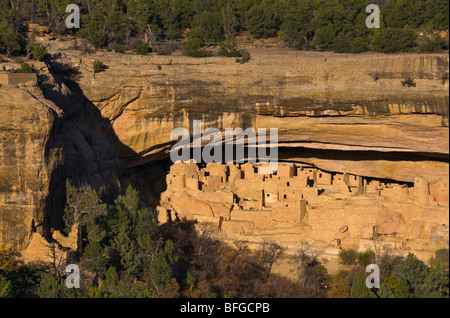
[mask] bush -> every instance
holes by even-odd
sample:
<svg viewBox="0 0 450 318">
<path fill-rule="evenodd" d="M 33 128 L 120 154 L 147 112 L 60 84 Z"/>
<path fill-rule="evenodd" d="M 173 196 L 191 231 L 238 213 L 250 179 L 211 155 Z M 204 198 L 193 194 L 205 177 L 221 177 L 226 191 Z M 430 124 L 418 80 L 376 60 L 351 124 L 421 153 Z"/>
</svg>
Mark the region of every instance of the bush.
<svg viewBox="0 0 450 318">
<path fill-rule="evenodd" d="M 376 82 L 380 79 L 380 77 L 379 73 L 376 73 L 372 75 L 372 77 L 375 83 Z"/>
<path fill-rule="evenodd" d="M 240 53 L 241 55 L 241 59 L 237 59 L 236 62 L 243 64 L 248 62 L 251 58 L 251 56 L 249 52 L 245 50 Z"/>
<path fill-rule="evenodd" d="M 94 69 L 94 73 L 98 73 L 103 72 L 107 68 L 105 64 L 104 66 L 104 63 L 100 61 L 94 61 L 94 65 L 93 63 Z"/>
<path fill-rule="evenodd" d="M 220 56 L 230 57 L 234 57 L 236 58 L 241 57 L 241 54 L 237 49 L 233 49 L 229 50 L 226 48 L 222 46 L 220 47 L 218 54 Z"/>
<path fill-rule="evenodd" d="M 420 286 L 424 281 L 428 273 L 428 269 L 424 262 L 418 259 L 415 255 L 410 253 L 405 260 L 402 265 L 399 265 L 398 272 L 402 277 L 406 279 L 410 286 L 413 291 L 417 292 Z M 400 280 L 399 283 L 400 285 Z"/>
<path fill-rule="evenodd" d="M 424 43 L 419 49 L 419 51 L 424 52 L 439 52 L 444 51 L 449 49 L 449 41 L 439 36 L 434 39 L 435 40 L 430 40 Z"/>
<path fill-rule="evenodd" d="M 191 57 L 202 58 L 200 57 L 205 57 L 209 54 L 206 50 L 202 49 L 202 41 L 199 35 L 197 30 L 193 29 L 187 33 L 187 37 L 186 41 L 182 43 L 181 48 L 184 54 Z"/>
<path fill-rule="evenodd" d="M 170 55 L 177 50 L 180 49 L 180 45 L 175 41 L 162 41 L 164 42 L 159 42 L 155 48 L 155 52 L 159 55 Z"/>
<path fill-rule="evenodd" d="M 338 274 L 332 278 L 331 281 L 331 287 L 328 292 L 328 295 L 332 298 L 348 298 L 350 295 L 351 286 L 347 279 L 346 279 L 344 275 Z"/>
<path fill-rule="evenodd" d="M 0 275 L 0 298 L 8 298 L 12 297 L 12 285 L 10 281 L 7 278 Z"/>
<path fill-rule="evenodd" d="M 357 253 L 356 258 L 358 264 L 364 267 L 366 267 L 370 264 L 373 264 L 375 259 L 375 255 L 373 251 L 367 250 L 369 251 L 361 252 Z"/>
<path fill-rule="evenodd" d="M 435 253 L 436 256 L 435 261 L 441 263 L 448 263 L 449 261 L 449 249 L 439 249 L 441 250 L 437 250 Z"/>
<path fill-rule="evenodd" d="M 356 265 L 357 256 L 357 252 L 353 249 L 342 249 L 339 254 L 339 258 L 340 264 L 349 266 L 354 265 Z"/>
<path fill-rule="evenodd" d="M 409 78 L 405 79 L 405 80 L 401 82 L 403 87 L 416 87 L 416 83 L 410 78 Z"/>
<path fill-rule="evenodd" d="M 337 31 L 337 27 L 333 24 L 330 23 L 326 25 L 318 28 L 315 33 L 314 42 L 318 50 L 325 51 L 334 49 L 333 48 L 335 43 Z"/>
<path fill-rule="evenodd" d="M 237 50 L 237 45 L 236 38 L 234 37 L 230 37 L 232 38 L 229 38 L 221 44 L 218 54 L 220 56 L 233 57 L 237 57 L 235 58 L 241 57 L 241 53 Z"/>
<path fill-rule="evenodd" d="M 371 291 L 371 289 L 367 288 L 366 283 L 366 274 L 363 272 L 357 272 L 353 278 L 352 286 L 350 292 L 350 297 L 353 298 L 377 298 L 377 297 L 374 292 Z"/>
<path fill-rule="evenodd" d="M 32 45 L 31 54 L 33 58 L 39 61 L 44 61 L 47 55 L 48 55 L 48 51 L 47 50 L 43 45 L 37 43 Z"/>
<path fill-rule="evenodd" d="M 397 284 L 395 291 L 395 297 L 398 298 L 413 298 L 414 295 L 413 294 L 411 291 L 411 287 L 406 278 L 402 277 L 400 277 Z"/>
<path fill-rule="evenodd" d="M 337 53 L 351 53 L 355 54 L 367 51 L 368 47 L 368 42 L 365 38 L 361 37 L 356 37 L 351 34 L 340 33 L 334 40 L 333 51 Z"/>
<path fill-rule="evenodd" d="M 147 44 L 144 43 L 139 45 L 135 48 L 135 53 L 141 55 L 147 55 L 145 54 L 149 53 L 150 49 Z"/>
<path fill-rule="evenodd" d="M 20 68 L 17 71 L 17 73 L 32 73 L 33 71 L 33 69 L 31 65 L 27 63 L 22 63 Z"/>
<path fill-rule="evenodd" d="M 416 34 L 415 34 L 414 30 L 407 27 L 403 28 L 385 28 L 377 29 L 372 36 L 371 42 L 374 50 L 385 53 L 391 53 L 403 51 L 407 51 L 414 47 L 415 47 Z"/>
<path fill-rule="evenodd" d="M 192 26 L 199 30 L 199 36 L 204 40 L 208 42 L 220 42 L 223 38 L 223 34 L 222 17 L 221 12 L 216 12 L 204 11 L 199 13 L 194 16 Z"/>
<path fill-rule="evenodd" d="M 117 53 L 124 53 L 125 51 L 125 46 L 122 44 L 114 43 L 111 48 L 112 48 L 113 51 Z"/>
<path fill-rule="evenodd" d="M 449 278 L 448 265 L 441 263 L 436 263 L 431 266 L 427 276 L 425 279 L 423 288 L 423 296 L 427 298 L 449 298 Z"/>
<path fill-rule="evenodd" d="M 383 284 L 379 287 L 381 288 L 377 290 L 376 293 L 379 298 L 395 298 L 395 294 L 394 293 L 389 287 L 384 284 Z"/>
<path fill-rule="evenodd" d="M 86 43 L 84 43 L 79 47 L 80 49 L 83 53 L 84 54 L 94 54 L 96 50 L 93 47 Z"/>
</svg>

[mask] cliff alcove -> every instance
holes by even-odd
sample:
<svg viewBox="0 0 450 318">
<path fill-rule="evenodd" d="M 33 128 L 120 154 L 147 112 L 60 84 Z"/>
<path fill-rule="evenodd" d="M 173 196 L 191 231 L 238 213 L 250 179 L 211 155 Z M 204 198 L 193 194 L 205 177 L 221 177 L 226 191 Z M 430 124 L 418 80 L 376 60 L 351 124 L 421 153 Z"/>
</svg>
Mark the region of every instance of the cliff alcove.
<svg viewBox="0 0 450 318">
<path fill-rule="evenodd" d="M 426 257 L 443 244 L 448 246 L 448 157 L 449 151 L 448 128 L 448 81 L 442 81 L 443 74 L 448 73 L 448 54 L 384 54 L 366 53 L 357 55 L 277 50 L 251 49 L 252 60 L 245 64 L 238 64 L 229 59 L 218 57 L 196 59 L 182 56 L 134 55 L 100 51 L 85 55 L 71 48 L 71 41 L 52 41 L 47 43 L 49 52 L 57 56 L 49 65 L 39 65 L 38 85 L 0 85 L 0 105 L 7 116 L 0 117 L 0 246 L 22 249 L 28 245 L 34 222 L 37 233 L 47 236 L 60 227 L 60 218 L 64 204 L 65 182 L 69 178 L 74 184 L 89 183 L 108 201 L 130 184 L 143 192 L 149 205 L 175 211 L 174 205 L 163 207 L 172 189 L 166 182 L 174 167 L 168 158 L 173 143 L 169 136 L 174 128 L 185 128 L 191 131 L 194 120 L 201 120 L 205 128 L 277 128 L 279 135 L 279 159 L 292 167 L 314 169 L 316 176 L 327 173 L 340 182 L 340 190 L 308 187 L 312 199 L 294 200 L 296 220 L 291 219 L 290 212 L 276 214 L 264 210 L 259 218 L 245 210 L 253 204 L 258 208 L 258 202 L 235 193 L 231 183 L 208 194 L 197 194 L 197 190 L 179 191 L 178 213 L 210 222 L 223 222 L 230 239 L 252 239 L 264 234 L 292 247 L 307 239 L 323 248 L 324 253 L 336 253 L 338 238 L 341 245 L 362 248 L 371 242 L 375 227 L 385 240 L 403 251 L 414 251 Z M 59 69 L 60 64 L 77 68 L 81 76 L 70 88 Z M 93 65 L 94 60 L 102 60 L 109 69 L 94 76 Z M 375 198 L 368 188 L 381 188 L 392 194 Z M 348 185 L 345 181 L 358 183 L 356 193 L 341 193 Z M 401 83 L 407 76 L 417 82 L 416 88 L 403 87 Z M 284 202 L 290 195 L 276 190 L 277 202 Z M 180 207 L 202 207 L 203 215 Z M 239 213 L 238 207 L 243 201 L 248 205 Z M 349 230 L 342 233 L 338 230 L 346 225 Z M 318 238 L 317 233 L 325 233 L 327 238 Z M 298 170 L 288 177 L 299 177 Z M 302 222 L 301 214 L 310 216 Z M 328 220 L 341 220 L 332 224 Z M 379 74 L 375 82 L 373 74 Z M 213 203 L 219 206 L 211 209 Z"/>
</svg>

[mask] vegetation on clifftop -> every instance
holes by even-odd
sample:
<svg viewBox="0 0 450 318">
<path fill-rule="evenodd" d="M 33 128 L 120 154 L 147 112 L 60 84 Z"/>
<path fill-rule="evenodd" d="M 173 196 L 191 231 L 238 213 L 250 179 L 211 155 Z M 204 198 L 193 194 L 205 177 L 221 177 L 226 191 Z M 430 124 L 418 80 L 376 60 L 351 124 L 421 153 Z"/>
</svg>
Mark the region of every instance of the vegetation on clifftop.
<svg viewBox="0 0 450 318">
<path fill-rule="evenodd" d="M 418 51 L 439 51 L 448 49 L 448 38 L 442 38 L 438 31 L 449 30 L 449 0 L 376 0 L 382 9 L 381 29 L 368 29 L 365 24 L 367 0 L 191 0 L 77 0 L 73 1 L 45 0 L 20 0 L 14 1 L 0 0 L 0 53 L 8 55 L 24 54 L 27 48 L 26 23 L 38 23 L 46 26 L 55 34 L 73 34 L 86 39 L 97 48 L 107 48 L 122 51 L 124 47 L 135 49 L 145 44 L 156 53 L 167 54 L 176 48 L 174 40 L 182 40 L 187 32 L 203 43 L 208 42 L 221 43 L 229 40 L 245 31 L 250 35 L 249 40 L 273 37 L 280 37 L 294 48 L 304 50 L 326 50 L 355 53 L 371 50 L 383 52 Z M 65 28 L 66 6 L 70 3 L 79 4 L 81 12 L 81 30 L 72 30 Z M 186 53 L 195 56 L 204 56 L 202 49 L 190 48 L 183 48 Z"/>
</svg>

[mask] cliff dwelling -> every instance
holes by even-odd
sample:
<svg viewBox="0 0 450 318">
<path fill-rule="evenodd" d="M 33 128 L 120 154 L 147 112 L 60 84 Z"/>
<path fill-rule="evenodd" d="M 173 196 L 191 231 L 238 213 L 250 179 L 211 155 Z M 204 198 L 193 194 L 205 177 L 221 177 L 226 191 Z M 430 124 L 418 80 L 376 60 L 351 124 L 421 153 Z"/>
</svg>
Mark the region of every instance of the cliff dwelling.
<svg viewBox="0 0 450 318">
<path fill-rule="evenodd" d="M 410 251 L 427 256 L 434 250 L 448 246 L 448 183 L 429 185 L 427 181 L 418 177 L 414 183 L 402 183 L 347 174 L 332 173 L 318 169 L 310 165 L 289 163 L 279 164 L 276 174 L 260 174 L 261 164 L 214 164 L 198 165 L 194 163 L 177 163 L 172 165 L 167 176 L 167 191 L 162 194 L 159 212 L 161 223 L 170 222 L 176 218 L 209 222 L 217 225 L 222 239 L 239 239 L 257 243 L 264 237 L 271 237 L 282 244 L 293 247 L 306 242 L 322 247 L 324 253 L 337 254 L 340 249 L 345 248 L 370 249 L 376 241 L 388 244 L 406 253 Z"/>
</svg>

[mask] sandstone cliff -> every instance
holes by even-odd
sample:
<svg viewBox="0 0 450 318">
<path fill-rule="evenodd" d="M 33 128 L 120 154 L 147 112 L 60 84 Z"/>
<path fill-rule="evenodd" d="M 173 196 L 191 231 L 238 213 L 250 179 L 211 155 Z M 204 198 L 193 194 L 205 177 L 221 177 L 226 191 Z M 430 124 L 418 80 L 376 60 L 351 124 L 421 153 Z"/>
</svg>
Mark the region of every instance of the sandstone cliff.
<svg viewBox="0 0 450 318">
<path fill-rule="evenodd" d="M 243 65 L 235 63 L 233 59 L 218 58 L 196 59 L 178 56 L 166 57 L 152 55 L 148 56 L 121 55 L 106 53 L 74 59 L 69 50 L 67 56 L 69 62 L 80 66 L 84 76 L 79 84 L 85 95 L 111 123 L 111 130 L 117 138 L 115 143 L 124 167 L 140 165 L 165 157 L 170 146 L 170 132 L 177 127 L 192 128 L 192 119 L 202 119 L 205 128 L 248 127 L 279 128 L 281 153 L 282 159 L 314 162 L 329 170 L 338 169 L 343 172 L 361 172 L 354 159 L 374 156 L 380 159 L 372 170 L 364 163 L 365 175 L 413 182 L 410 169 L 436 182 L 435 174 L 446 173 L 440 161 L 448 155 L 448 81 L 442 80 L 448 72 L 448 55 L 410 54 L 389 55 L 373 54 L 354 55 L 284 51 L 254 50 L 252 61 Z M 109 67 L 106 72 L 93 75 L 92 64 L 95 59 L 101 60 Z M 402 87 L 401 81 L 409 77 L 418 82 L 415 88 Z M 305 153 L 297 150 L 306 148 L 330 153 Z M 329 163 L 324 157 L 332 157 Z M 337 151 L 337 157 L 330 151 Z"/>
<path fill-rule="evenodd" d="M 0 247 L 23 249 L 29 244 L 32 234 L 36 231 L 41 237 L 50 238 L 54 229 L 62 229 L 62 215 L 65 204 L 65 180 L 69 179 L 75 185 L 86 183 L 95 188 L 107 200 L 115 197 L 118 192 L 119 184 L 114 172 L 118 164 L 117 152 L 105 139 L 100 137 L 87 127 L 84 118 L 86 111 L 93 116 L 85 107 L 82 96 L 76 91 L 72 92 L 59 80 L 60 74 L 54 73 L 44 63 L 33 63 L 38 70 L 39 86 L 32 82 L 16 85 L 0 85 L 0 109 L 4 115 L 0 117 Z"/>
<path fill-rule="evenodd" d="M 51 146 L 55 125 L 62 118 L 62 112 L 52 103 L 44 98 L 41 90 L 35 86 L 23 86 L 19 88 L 9 87 L 0 87 L 0 108 L 2 112 L 0 119 L 0 242 L 2 246 L 17 248 L 24 248 L 27 244 L 26 240 L 34 229 L 48 223 L 54 208 L 51 197 L 57 182 L 57 172 L 62 164 L 62 149 Z"/>
<path fill-rule="evenodd" d="M 164 190 L 164 169 L 155 166 L 155 161 L 167 159 L 172 145 L 170 134 L 175 127 L 191 128 L 193 119 L 203 120 L 204 128 L 279 128 L 280 158 L 285 161 L 309 163 L 324 171 L 413 183 L 419 177 L 431 185 L 445 183 L 449 175 L 448 164 L 449 142 L 448 138 L 449 106 L 448 81 L 448 54 L 403 54 L 389 55 L 368 53 L 359 55 L 253 49 L 251 62 L 239 64 L 232 59 L 215 57 L 196 59 L 176 55 L 172 56 L 121 54 L 102 52 L 86 55 L 70 48 L 73 42 L 47 42 L 50 53 L 60 54 L 59 63 L 79 68 L 82 78 L 70 90 L 63 84 L 56 69 L 41 69 L 39 80 L 44 96 L 36 86 L 32 95 L 24 88 L 1 87 L 0 107 L 18 118 L 35 114 L 29 125 L 23 120 L 0 119 L 1 143 L 1 171 L 0 224 L 2 231 L 1 243 L 22 247 L 33 227 L 48 222 L 45 229 L 57 228 L 63 200 L 63 185 L 66 177 L 79 183 L 84 180 L 107 195 L 118 191 L 118 175 L 123 185 L 131 183 L 147 194 L 148 201 L 157 206 L 159 193 Z M 34 144 L 38 155 L 12 156 L 19 144 L 25 150 L 27 144 Z M 109 68 L 104 72 L 93 74 L 94 60 L 102 60 Z M 403 87 L 401 82 L 409 77 L 417 83 L 417 87 Z M 17 195 L 40 196 L 32 201 L 26 198 L 19 200 Z M 25 178 L 22 171 L 29 171 L 30 175 Z"/>
</svg>

